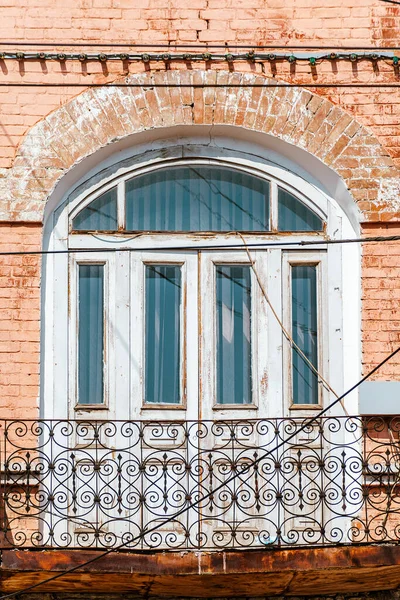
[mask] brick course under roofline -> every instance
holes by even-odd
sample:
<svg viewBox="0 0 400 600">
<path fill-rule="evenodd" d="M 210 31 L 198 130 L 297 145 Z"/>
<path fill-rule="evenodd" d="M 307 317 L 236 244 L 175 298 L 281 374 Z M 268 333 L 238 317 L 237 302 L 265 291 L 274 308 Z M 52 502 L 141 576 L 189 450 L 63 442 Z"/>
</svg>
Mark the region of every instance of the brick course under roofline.
<svg viewBox="0 0 400 600">
<path fill-rule="evenodd" d="M 24 137 L 17 151 L 12 168 L 2 170 L 0 182 L 0 220 L 42 222 L 46 201 L 57 183 L 74 165 L 103 147 L 133 134 L 157 128 L 185 125 L 231 125 L 268 134 L 304 149 L 336 172 L 345 182 L 360 210 L 362 221 L 389 221 L 397 219 L 400 211 L 400 173 L 378 139 L 337 105 L 307 90 L 298 88 L 239 88 L 229 87 L 229 83 L 249 85 L 277 82 L 256 75 L 218 70 L 200 71 L 175 70 L 130 76 L 129 82 L 143 84 L 149 87 L 129 88 L 103 87 L 86 90 L 33 126 Z M 187 88 L 180 85 L 209 83 L 227 84 L 225 88 Z M 153 88 L 152 83 L 170 85 L 165 88 Z"/>
</svg>

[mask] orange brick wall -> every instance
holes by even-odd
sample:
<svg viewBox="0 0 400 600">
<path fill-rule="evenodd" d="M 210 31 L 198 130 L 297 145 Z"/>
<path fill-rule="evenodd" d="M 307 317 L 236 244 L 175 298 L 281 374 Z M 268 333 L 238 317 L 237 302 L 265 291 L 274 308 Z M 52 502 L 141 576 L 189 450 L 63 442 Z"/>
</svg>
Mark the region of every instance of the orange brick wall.
<svg viewBox="0 0 400 600">
<path fill-rule="evenodd" d="M 39 386 L 39 346 L 40 324 L 40 260 L 38 256 L 0 256 L 0 406 L 1 410 L 0 418 L 37 418 Z M 42 226 L 38 225 L 4 224 L 0 225 L 0 252 L 40 250 Z"/>
<path fill-rule="evenodd" d="M 71 3 L 60 0 L 4 0 L 1 5 L 0 39 L 13 41 L 8 48 L 18 50 L 18 42 L 73 43 L 103 43 L 103 50 L 109 50 L 107 43 L 163 44 L 160 51 L 169 43 L 231 44 L 230 49 L 235 50 L 234 44 L 266 45 L 305 44 L 328 47 L 335 46 L 388 47 L 398 44 L 400 32 L 400 7 L 382 1 L 360 0 L 294 0 L 290 3 L 259 0 L 172 0 L 168 2 L 156 0 L 77 0 Z M 30 126 L 80 92 L 80 88 L 4 88 L 0 89 L 0 111 L 3 119 L 0 133 L 0 167 L 9 167 L 21 138 Z M 374 132 L 396 160 L 400 161 L 400 140 L 398 124 L 400 113 L 400 96 L 398 90 L 388 89 L 355 88 L 345 89 L 326 89 L 317 91 L 343 107 Z M 286 61 L 274 65 L 236 63 L 230 67 L 234 70 L 248 70 L 304 84 L 328 82 L 335 83 L 397 83 L 399 70 L 381 60 L 376 66 L 367 60 L 353 64 L 348 62 L 322 63 L 312 68 L 307 64 L 288 65 Z M 127 65 L 119 61 L 102 64 L 96 61 L 83 65 L 76 62 L 56 63 L 6 61 L 0 69 L 0 82 L 20 82 L 77 83 L 110 81 L 127 72 L 165 69 L 161 61 L 145 67 L 142 63 Z M 193 65 L 182 64 L 171 67 L 191 69 Z M 195 62 L 195 67 L 206 68 L 203 62 Z"/>
<path fill-rule="evenodd" d="M 294 0 L 290 2 L 263 0 L 78 0 L 2 0 L 1 5 L 0 40 L 10 40 L 10 44 L 0 50 L 29 50 L 17 44 L 24 42 L 51 43 L 49 50 L 57 50 L 57 43 L 102 43 L 102 51 L 112 51 L 107 43 L 123 43 L 160 44 L 159 51 L 174 50 L 174 43 L 204 44 L 197 52 L 206 49 L 205 44 L 226 44 L 231 51 L 236 51 L 235 44 L 266 45 L 335 46 L 390 47 L 400 42 L 400 7 L 378 0 Z M 202 61 L 165 64 L 161 61 L 127 63 L 119 60 L 102 64 L 98 61 L 76 62 L 0 60 L 0 84 L 39 83 L 43 84 L 106 83 L 132 73 L 172 70 L 217 69 L 251 73 L 309 86 L 317 95 L 324 96 L 349 114 L 377 138 L 386 154 L 400 167 L 400 89 L 387 87 L 375 88 L 359 87 L 364 83 L 394 84 L 399 82 L 399 70 L 388 61 L 324 62 L 312 67 L 307 63 L 236 62 L 228 66 L 224 60 L 211 65 Z M 27 416 L 33 414 L 37 407 L 38 389 L 40 260 L 36 257 L 0 257 L 0 396 L 3 415 Z M 364 274 L 362 331 L 364 346 L 364 365 L 365 371 L 400 341 L 400 318 L 398 311 L 400 296 L 400 243 L 385 246 L 365 245 L 363 264 Z M 3 85 L 0 89 L 0 181 L 5 178 L 26 135 L 32 126 L 82 92 L 83 87 L 36 87 Z M 381 171 L 374 172 L 374 152 L 362 144 L 359 148 L 362 164 L 345 152 L 342 157 L 343 176 L 366 183 L 352 192 L 362 210 L 376 212 L 376 220 L 400 218 L 399 214 L 380 214 L 374 203 L 375 197 L 369 187 L 368 177 L 379 179 Z M 41 226 L 33 224 L 4 223 L 0 227 L 0 249 L 5 250 L 41 248 Z M 373 220 L 364 229 L 366 235 L 400 232 L 400 224 L 378 225 Z M 400 376 L 400 362 L 392 361 L 377 377 L 392 378 Z M 314 83 L 355 84 L 352 88 L 312 88 Z M 21 203 L 30 201 L 30 189 L 22 194 Z M 316 136 L 315 151 L 326 142 Z M 74 51 L 98 51 L 87 45 Z M 46 179 L 45 170 L 36 177 Z M 285 105 L 277 94 L 278 106 Z M 75 50 L 59 46 L 58 50 Z M 191 111 L 187 104 L 183 112 Z"/>
<path fill-rule="evenodd" d="M 384 359 L 387 354 L 395 350 L 400 344 L 400 243 L 396 242 L 378 243 L 372 243 L 364 244 L 362 270 L 363 287 L 362 294 L 362 330 L 363 352 L 363 371 L 366 373 Z M 400 224 L 365 224 L 363 228 L 367 237 L 400 235 Z M 374 378 L 386 380 L 399 379 L 400 371 L 400 356 L 396 355 L 393 359 L 381 368 Z"/>
<path fill-rule="evenodd" d="M 283 44 L 297 42 L 336 44 L 340 41 L 357 45 L 398 43 L 398 10 L 396 6 L 372 3 L 367 0 L 328 0 L 318 2 L 314 0 L 294 0 L 290 3 L 265 0 L 164 0 L 80 0 L 70 3 L 57 0 L 2 0 L 3 14 L 0 32 L 3 39 L 74 42 L 88 41 L 119 42 L 131 41 L 141 43 L 178 42 L 211 42 L 220 44 L 226 42 L 264 44 L 275 42 Z"/>
</svg>

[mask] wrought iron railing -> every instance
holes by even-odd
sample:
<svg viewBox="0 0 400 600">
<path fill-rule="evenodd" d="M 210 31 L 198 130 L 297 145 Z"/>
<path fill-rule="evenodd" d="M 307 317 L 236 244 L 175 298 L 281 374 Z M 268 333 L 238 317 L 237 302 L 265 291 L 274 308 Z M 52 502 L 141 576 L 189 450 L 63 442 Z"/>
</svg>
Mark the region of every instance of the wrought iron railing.
<svg viewBox="0 0 400 600">
<path fill-rule="evenodd" d="M 233 548 L 320 545 L 400 541 L 400 419 L 325 417 L 304 428 L 305 420 L 297 418 L 203 422 L 178 421 L 174 422 L 0 421 L 1 503 L 1 546 L 95 548 L 123 546 L 136 549 Z"/>
</svg>

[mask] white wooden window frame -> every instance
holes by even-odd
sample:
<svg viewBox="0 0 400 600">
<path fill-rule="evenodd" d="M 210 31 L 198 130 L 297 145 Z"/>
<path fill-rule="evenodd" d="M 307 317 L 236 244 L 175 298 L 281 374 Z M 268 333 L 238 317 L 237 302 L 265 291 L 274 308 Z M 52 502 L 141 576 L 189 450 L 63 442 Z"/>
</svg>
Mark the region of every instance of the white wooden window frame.
<svg viewBox="0 0 400 600">
<path fill-rule="evenodd" d="M 288 191 L 313 212 L 325 223 L 327 216 L 327 200 L 321 196 L 319 203 L 315 202 L 306 192 L 307 186 L 296 187 L 289 173 L 281 179 L 255 167 L 250 161 L 241 161 L 225 159 L 214 160 L 202 158 L 193 159 L 174 159 L 159 163 L 133 167 L 126 169 L 116 177 L 112 177 L 95 185 L 89 193 L 79 195 L 70 205 L 69 222 L 68 231 L 73 232 L 73 220 L 81 211 L 98 197 L 117 186 L 117 216 L 118 230 L 123 231 L 125 227 L 125 185 L 128 180 L 138 176 L 147 174 L 160 169 L 187 166 L 202 166 L 229 167 L 264 180 L 270 183 L 270 232 L 284 236 L 292 232 L 278 232 L 278 187 Z M 182 235 L 182 232 L 166 232 L 170 235 Z"/>
<path fill-rule="evenodd" d="M 139 253 L 131 256 L 132 279 L 131 290 L 131 306 L 133 325 L 132 329 L 131 346 L 135 364 L 137 364 L 136 376 L 133 382 L 132 396 L 137 398 L 140 402 L 142 409 L 168 408 L 178 410 L 186 409 L 186 373 L 187 367 L 186 344 L 187 320 L 185 308 L 187 301 L 186 293 L 187 279 L 187 267 L 182 255 L 170 256 L 166 257 L 160 253 L 148 254 Z M 180 336 L 179 343 L 181 360 L 179 378 L 179 390 L 180 402 L 176 404 L 163 404 L 146 402 L 146 381 L 145 377 L 146 367 L 146 315 L 147 309 L 146 286 L 146 269 L 150 266 L 176 266 L 180 268 L 181 276 L 180 321 Z"/>
<path fill-rule="evenodd" d="M 292 323 L 292 268 L 296 266 L 314 266 L 316 270 L 317 316 L 317 370 L 325 379 L 329 379 L 327 364 L 329 327 L 327 295 L 327 269 L 326 250 L 314 251 L 306 251 L 301 252 L 295 251 L 282 251 L 282 274 L 283 324 L 288 332 L 293 336 Z M 287 338 L 283 335 L 283 372 L 288 375 L 284 378 L 284 404 L 292 411 L 299 411 L 320 410 L 324 405 L 327 397 L 326 388 L 318 376 L 318 404 L 302 404 L 294 402 L 293 393 L 293 363 L 292 358 L 293 346 Z"/>
<path fill-rule="evenodd" d="M 198 245 L 204 246 L 225 243 L 232 244 L 236 238 L 230 234 L 178 234 L 146 234 L 136 236 L 113 234 L 69 234 L 72 218 L 96 197 L 113 186 L 118 185 L 118 226 L 123 228 L 124 188 L 126 180 L 136 175 L 166 166 L 189 164 L 208 164 L 234 167 L 271 181 L 271 221 L 273 231 L 265 234 L 246 234 L 248 243 L 287 241 L 289 236 L 291 242 L 321 239 L 326 233 L 293 233 L 277 232 L 277 186 L 287 189 L 297 197 L 327 223 L 327 232 L 330 237 L 352 236 L 351 224 L 344 219 L 345 226 L 338 225 L 343 218 L 331 199 L 314 185 L 277 164 L 271 165 L 254 155 L 218 148 L 219 158 L 206 156 L 211 150 L 207 147 L 196 149 L 199 158 L 180 158 L 171 150 L 171 159 L 165 160 L 165 150 L 136 158 L 134 166 L 123 166 L 105 177 L 96 176 L 95 183 L 88 182 L 81 193 L 68 192 L 51 219 L 51 231 L 47 248 L 55 250 L 69 249 L 77 252 L 89 248 L 100 253 L 108 247 L 140 249 Z M 45 257 L 44 311 L 46 324 L 42 340 L 45 353 L 42 374 L 42 414 L 49 417 L 85 416 L 87 411 L 80 410 L 72 397 L 71 384 L 76 378 L 72 361 L 73 331 L 70 324 L 67 331 L 64 324 L 71 315 L 72 304 L 67 307 L 67 292 L 70 267 L 66 256 Z M 357 366 L 357 304 L 358 248 L 334 246 L 327 251 L 326 268 L 332 281 L 329 285 L 326 317 L 329 323 L 330 335 L 324 337 L 325 375 L 335 389 L 342 390 L 354 380 L 354 370 Z M 109 382 L 107 407 L 87 407 L 96 410 L 97 418 L 114 418 L 116 408 L 110 404 L 117 396 L 119 403 L 124 403 L 123 418 L 135 417 L 152 418 L 151 413 L 131 413 L 130 400 L 133 396 L 132 375 L 128 384 L 121 381 L 126 374 L 129 361 L 128 352 L 123 358 L 121 351 L 115 350 L 115 366 Z M 268 286 L 269 296 L 278 313 L 282 314 L 284 297 L 282 293 L 283 278 L 277 286 L 284 251 L 278 247 L 270 251 L 264 263 L 266 270 L 263 275 Z M 121 350 L 132 335 L 133 324 L 127 316 L 133 282 L 130 270 L 124 269 L 124 292 L 118 291 L 116 312 L 125 313 L 128 330 L 120 340 L 115 340 L 115 347 Z M 268 336 L 268 365 L 278 367 L 285 364 L 280 355 L 286 345 L 277 341 L 277 336 Z M 272 416 L 282 416 L 282 385 L 268 381 Z M 108 261 L 113 257 L 116 264 L 126 264 L 130 259 L 130 252 L 104 253 Z M 68 390 L 69 406 L 75 408 L 75 414 L 67 411 L 64 381 Z M 332 351 L 338 351 L 335 368 L 331 368 L 329 361 Z M 93 260 L 97 254 L 83 254 L 83 260 Z M 269 314 L 267 321 L 270 332 L 274 321 Z M 343 359 L 345 347 L 349 349 L 348 360 Z M 184 410 L 179 415 L 191 418 Z M 344 316 L 343 306 L 350 307 Z M 111 360 L 112 353 L 108 352 L 107 359 Z"/>
<path fill-rule="evenodd" d="M 115 369 L 116 359 L 114 346 L 115 338 L 113 330 L 115 322 L 116 288 L 111 281 L 115 274 L 115 257 L 108 253 L 97 252 L 88 254 L 78 253 L 71 254 L 69 258 L 69 312 L 69 363 L 68 392 L 70 411 L 85 410 L 107 411 L 114 402 L 113 393 L 115 386 Z M 79 268 L 83 265 L 104 265 L 103 294 L 103 319 L 104 325 L 103 336 L 103 404 L 84 404 L 79 401 L 78 377 L 79 369 L 78 359 L 79 353 L 79 306 Z"/>
<path fill-rule="evenodd" d="M 196 397 L 196 390 L 198 374 L 197 333 L 197 252 L 130 252 L 131 285 L 130 290 L 130 312 L 132 325 L 130 338 L 131 358 L 130 372 L 131 378 L 129 393 L 129 398 L 136 398 L 135 406 L 131 406 L 131 414 L 139 418 L 142 410 L 146 418 L 161 418 L 165 410 L 165 417 L 170 410 L 180 413 L 190 413 L 192 408 L 187 405 L 187 397 Z M 145 359 L 146 288 L 145 283 L 146 267 L 151 265 L 168 265 L 179 266 L 181 271 L 180 344 L 181 359 L 180 374 L 180 384 L 181 402 L 177 404 L 159 404 L 146 402 Z"/>
<path fill-rule="evenodd" d="M 202 340 L 201 347 L 202 355 L 201 366 L 202 394 L 206 404 L 205 409 L 210 408 L 214 411 L 228 411 L 237 410 L 241 411 L 258 409 L 260 396 L 259 383 L 260 363 L 266 363 L 266 348 L 261 346 L 259 331 L 265 321 L 265 313 L 263 316 L 262 296 L 246 252 L 242 251 L 225 253 L 220 251 L 215 252 L 209 251 L 201 252 L 201 304 L 199 308 L 201 316 L 202 328 Z M 251 292 L 251 314 L 250 318 L 251 354 L 251 375 L 252 379 L 251 392 L 252 402 L 247 404 L 217 404 L 217 321 L 216 298 L 216 270 L 217 266 L 247 266 L 250 270 Z"/>
</svg>

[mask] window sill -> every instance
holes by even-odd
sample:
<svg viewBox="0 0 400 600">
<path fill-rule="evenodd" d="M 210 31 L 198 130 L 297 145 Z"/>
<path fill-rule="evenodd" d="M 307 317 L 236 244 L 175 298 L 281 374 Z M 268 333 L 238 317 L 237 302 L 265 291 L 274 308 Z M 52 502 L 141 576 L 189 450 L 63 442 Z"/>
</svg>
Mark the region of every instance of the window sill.
<svg viewBox="0 0 400 600">
<path fill-rule="evenodd" d="M 213 411 L 219 411 L 227 409 L 230 410 L 258 410 L 258 406 L 254 404 L 215 404 L 212 408 Z"/>
<path fill-rule="evenodd" d="M 186 404 L 167 404 L 169 403 L 161 404 L 155 404 L 157 403 L 152 404 L 148 403 L 149 404 L 144 404 L 141 406 L 141 410 L 175 410 L 186 411 Z"/>
<path fill-rule="evenodd" d="M 109 409 L 108 405 L 102 404 L 78 404 L 74 406 L 74 410 L 77 411 L 82 411 L 86 412 L 103 410 L 104 411 L 108 411 Z"/>
<path fill-rule="evenodd" d="M 319 404 L 292 404 L 289 408 L 290 411 L 295 410 L 293 411 L 304 410 L 308 411 L 313 410 L 322 410 L 323 407 Z"/>
</svg>

